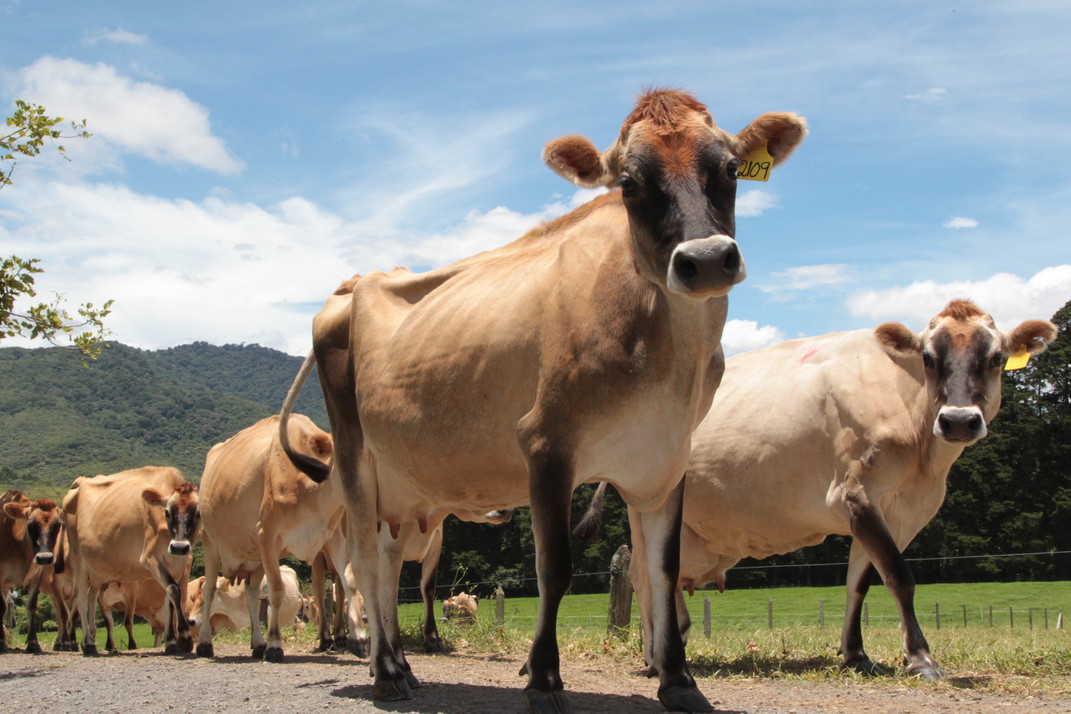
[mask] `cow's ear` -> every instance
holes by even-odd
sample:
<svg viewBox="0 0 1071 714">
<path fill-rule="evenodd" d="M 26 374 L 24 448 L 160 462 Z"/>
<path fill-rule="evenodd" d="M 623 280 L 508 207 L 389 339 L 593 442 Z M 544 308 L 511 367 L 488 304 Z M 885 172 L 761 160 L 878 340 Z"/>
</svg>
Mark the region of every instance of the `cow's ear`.
<svg viewBox="0 0 1071 714">
<path fill-rule="evenodd" d="M 570 135 L 550 141 L 543 150 L 543 160 L 548 166 L 562 177 L 579 186 L 589 188 L 604 186 L 611 187 L 615 178 L 610 175 L 609 168 L 603 154 L 586 138 L 578 135 Z"/>
<path fill-rule="evenodd" d="M 26 509 L 22 504 L 15 502 L 9 502 L 4 505 L 4 512 L 10 517 L 14 519 L 26 519 L 27 517 Z"/>
<path fill-rule="evenodd" d="M 1031 354 L 1037 354 L 1044 351 L 1051 342 L 1055 340 L 1059 330 L 1053 323 L 1042 320 L 1030 320 L 1022 323 L 1010 333 L 1004 335 L 1003 352 L 1012 354 L 1024 349 Z"/>
<path fill-rule="evenodd" d="M 737 152 L 740 157 L 745 157 L 765 145 L 774 160 L 775 167 L 788 158 L 807 134 L 807 121 L 794 113 L 770 112 L 760 116 L 737 135 Z"/>
<path fill-rule="evenodd" d="M 900 323 L 885 323 L 874 329 L 875 338 L 888 350 L 901 354 L 922 353 L 922 339 Z"/>
<path fill-rule="evenodd" d="M 151 506 L 158 507 L 165 507 L 166 501 L 160 493 L 153 489 L 147 487 L 142 494 L 143 500 Z"/>
</svg>

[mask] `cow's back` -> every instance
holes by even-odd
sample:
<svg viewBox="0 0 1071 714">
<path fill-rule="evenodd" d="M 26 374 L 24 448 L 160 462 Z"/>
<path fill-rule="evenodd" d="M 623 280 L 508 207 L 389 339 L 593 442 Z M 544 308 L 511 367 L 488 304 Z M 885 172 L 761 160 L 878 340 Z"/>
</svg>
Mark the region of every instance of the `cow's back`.
<svg viewBox="0 0 1071 714">
<path fill-rule="evenodd" d="M 849 534 L 847 511 L 833 495 L 842 487 L 849 465 L 885 451 L 884 458 L 908 459 L 917 441 L 920 421 L 913 408 L 924 394 L 923 374 L 908 361 L 894 358 L 879 345 L 871 329 L 792 341 L 728 359 L 722 386 L 716 394 L 712 408 L 693 436 L 693 451 L 686 482 L 684 551 L 681 571 L 696 577 L 697 562 L 726 568 L 742 557 L 765 557 L 821 542 L 829 533 Z M 687 550 L 705 545 L 703 557 Z M 889 482 L 885 490 L 895 490 L 900 484 Z"/>
</svg>

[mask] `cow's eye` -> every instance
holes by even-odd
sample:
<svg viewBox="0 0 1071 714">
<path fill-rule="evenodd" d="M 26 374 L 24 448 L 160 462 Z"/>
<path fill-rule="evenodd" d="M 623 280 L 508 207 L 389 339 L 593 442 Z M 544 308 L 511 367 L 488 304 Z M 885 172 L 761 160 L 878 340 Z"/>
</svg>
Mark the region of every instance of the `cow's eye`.
<svg viewBox="0 0 1071 714">
<path fill-rule="evenodd" d="M 1001 366 L 1005 359 L 1005 355 L 1000 352 L 996 352 L 990 359 L 989 364 L 990 368 L 996 368 Z"/>
<path fill-rule="evenodd" d="M 733 159 L 728 162 L 727 167 L 727 178 L 731 180 L 736 180 L 740 164 L 740 161 L 736 159 Z"/>
<path fill-rule="evenodd" d="M 635 195 L 639 188 L 638 184 L 631 176 L 624 174 L 618 179 L 618 183 L 624 196 L 629 196 Z"/>
<path fill-rule="evenodd" d="M 935 361 L 932 355 L 927 352 L 923 352 L 922 357 L 924 366 L 928 369 L 932 369 L 935 365 Z"/>
</svg>

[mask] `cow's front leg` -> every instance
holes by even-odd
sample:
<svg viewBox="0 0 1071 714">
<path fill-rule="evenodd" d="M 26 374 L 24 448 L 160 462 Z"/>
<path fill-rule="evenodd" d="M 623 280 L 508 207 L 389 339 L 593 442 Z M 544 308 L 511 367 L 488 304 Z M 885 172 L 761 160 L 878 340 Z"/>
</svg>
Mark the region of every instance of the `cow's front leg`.
<svg viewBox="0 0 1071 714">
<path fill-rule="evenodd" d="M 683 477 L 658 510 L 638 514 L 644 545 L 642 560 L 634 566 L 646 569 L 648 583 L 651 641 L 648 647 L 651 668 L 660 676 L 658 696 L 663 705 L 671 711 L 706 712 L 713 711 L 710 703 L 699 690 L 686 665 L 684 646 L 677 615 L 680 563 L 680 536 L 682 517 L 684 482 Z"/>
<path fill-rule="evenodd" d="M 261 532 L 261 551 L 265 580 L 267 585 L 269 610 L 268 617 L 268 629 L 266 647 L 263 657 L 264 662 L 279 663 L 283 662 L 284 654 L 282 646 L 280 612 L 285 592 L 285 587 L 279 565 L 279 559 L 278 554 L 273 553 L 265 546 L 265 542 L 273 540 Z"/>
<path fill-rule="evenodd" d="M 854 670 L 867 675 L 881 675 L 885 673 L 883 668 L 871 660 L 864 650 L 861 626 L 861 616 L 864 600 L 870 588 L 870 579 L 875 570 L 868 557 L 864 548 L 858 540 L 854 540 L 851 547 L 846 586 L 846 603 L 845 618 L 841 638 L 841 653 L 843 657 L 842 667 Z"/>
<path fill-rule="evenodd" d="M 196 657 L 214 657 L 213 636 L 211 618 L 212 606 L 215 600 L 221 559 L 217 551 L 211 544 L 207 536 L 202 534 L 205 574 L 202 589 L 202 602 L 201 611 L 198 615 L 201 626 L 196 649 Z"/>
<path fill-rule="evenodd" d="M 27 607 L 28 613 L 28 630 L 25 650 L 27 653 L 38 654 L 42 652 L 37 636 L 37 610 L 41 579 L 43 575 L 43 570 L 32 580 L 29 594 Z"/>
<path fill-rule="evenodd" d="M 907 675 L 938 681 L 944 679 L 946 675 L 930 653 L 929 646 L 918 622 L 914 609 L 914 599 L 915 581 L 908 565 L 897 546 L 881 513 L 870 501 L 864 489 L 858 486 L 853 488 L 849 486 L 846 492 L 852 535 L 865 549 L 870 560 L 877 569 L 897 605 L 903 631 L 903 646 Z"/>
<path fill-rule="evenodd" d="M 569 540 L 573 466 L 569 458 L 548 448 L 536 449 L 529 457 L 531 512 L 536 554 L 536 564 L 540 599 L 537 626 L 526 667 L 529 680 L 524 691 L 529 712 L 548 714 L 571 711 L 560 675 L 560 659 L 556 633 L 556 622 L 561 600 L 571 585 L 572 566 Z"/>
</svg>

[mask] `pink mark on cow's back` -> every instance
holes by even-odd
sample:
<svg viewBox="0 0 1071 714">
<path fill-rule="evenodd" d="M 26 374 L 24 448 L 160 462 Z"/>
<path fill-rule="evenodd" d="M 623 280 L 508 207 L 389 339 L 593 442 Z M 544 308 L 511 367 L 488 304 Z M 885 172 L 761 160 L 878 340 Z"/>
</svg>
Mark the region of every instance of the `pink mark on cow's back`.
<svg viewBox="0 0 1071 714">
<path fill-rule="evenodd" d="M 821 343 L 810 348 L 799 358 L 799 363 L 803 364 L 810 358 L 819 352 L 825 347 L 825 343 Z"/>
</svg>

